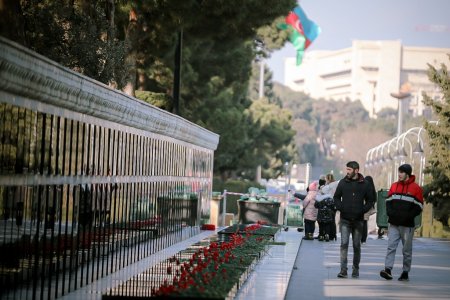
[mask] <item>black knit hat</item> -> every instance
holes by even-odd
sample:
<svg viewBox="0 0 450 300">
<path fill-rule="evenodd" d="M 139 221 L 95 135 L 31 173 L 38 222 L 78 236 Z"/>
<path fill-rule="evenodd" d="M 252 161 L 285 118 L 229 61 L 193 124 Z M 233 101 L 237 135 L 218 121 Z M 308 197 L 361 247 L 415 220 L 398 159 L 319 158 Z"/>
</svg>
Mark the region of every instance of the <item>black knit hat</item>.
<svg viewBox="0 0 450 300">
<path fill-rule="evenodd" d="M 412 173 L 412 169 L 411 165 L 407 164 L 405 164 L 401 165 L 398 169 L 398 170 L 407 174 L 408 174 L 410 177 Z"/>
</svg>

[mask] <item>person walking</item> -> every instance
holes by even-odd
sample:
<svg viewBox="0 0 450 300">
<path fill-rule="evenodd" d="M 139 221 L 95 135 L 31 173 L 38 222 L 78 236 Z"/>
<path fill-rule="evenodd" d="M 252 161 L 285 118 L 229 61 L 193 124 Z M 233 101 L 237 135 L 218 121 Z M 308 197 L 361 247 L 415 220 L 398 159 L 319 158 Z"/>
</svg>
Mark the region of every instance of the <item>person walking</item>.
<svg viewBox="0 0 450 300">
<path fill-rule="evenodd" d="M 362 245 L 363 244 L 367 242 L 368 232 L 368 222 L 370 218 L 371 215 L 375 213 L 375 206 L 372 206 L 369 211 L 364 214 L 363 229 L 361 241 Z M 373 193 L 374 203 L 376 203 L 377 199 L 376 189 L 375 187 L 373 178 L 371 176 L 367 176 L 366 175 L 365 180 L 371 185 Z"/>
<path fill-rule="evenodd" d="M 320 213 L 320 209 L 318 212 L 317 221 L 319 228 L 319 233 L 318 240 L 320 241 L 324 241 L 325 239 L 325 226 L 326 226 L 323 221 L 323 215 L 322 218 L 319 218 Z M 325 198 L 320 198 L 321 192 L 321 190 L 325 185 L 326 184 L 325 175 L 321 175 L 318 182 L 318 192 L 316 197 L 314 206 L 318 209 L 317 204 L 318 199 L 322 200 Z"/>
<path fill-rule="evenodd" d="M 315 201 L 316 196 L 318 191 L 318 181 L 313 181 L 308 188 L 308 193 L 303 202 L 304 211 L 303 215 L 304 217 L 305 233 L 304 240 L 314 240 L 315 223 L 317 219 L 318 210 L 314 207 Z"/>
<path fill-rule="evenodd" d="M 415 177 L 412 173 L 412 167 L 408 164 L 403 164 L 398 169 L 398 181 L 391 185 L 386 202 L 386 208 L 389 226 L 388 231 L 388 241 L 387 252 L 385 260 L 385 269 L 380 272 L 380 276 L 388 280 L 392 280 L 392 269 L 394 265 L 396 249 L 400 240 L 402 241 L 403 249 L 403 265 L 402 272 L 398 280 L 401 281 L 409 281 L 409 273 L 411 268 L 412 256 L 412 245 L 415 225 L 414 220 L 422 211 L 423 207 L 423 192 L 421 187 L 415 183 Z"/>
<path fill-rule="evenodd" d="M 370 185 L 359 172 L 359 164 L 355 161 L 351 161 L 346 164 L 346 175 L 344 179 L 340 180 L 333 198 L 337 209 L 340 213 L 340 229 L 341 235 L 340 258 L 340 271 L 337 276 L 340 278 L 347 278 L 347 258 L 350 235 L 352 235 L 353 247 L 354 256 L 353 254 L 352 278 L 359 278 L 359 265 L 361 257 L 361 238 L 363 226 L 363 219 L 364 215 L 374 204 L 372 188 Z"/>
<path fill-rule="evenodd" d="M 324 194 L 329 194 L 332 199 L 333 197 L 336 189 L 339 182 L 335 180 L 334 175 L 330 173 L 326 175 L 326 185 L 321 189 L 321 193 Z M 339 214 L 334 208 L 333 213 L 333 218 L 334 222 L 331 224 L 330 233 L 330 237 L 329 235 L 330 240 L 336 240 L 337 238 L 337 226 L 339 223 Z M 334 204 L 334 199 L 333 202 Z"/>
</svg>

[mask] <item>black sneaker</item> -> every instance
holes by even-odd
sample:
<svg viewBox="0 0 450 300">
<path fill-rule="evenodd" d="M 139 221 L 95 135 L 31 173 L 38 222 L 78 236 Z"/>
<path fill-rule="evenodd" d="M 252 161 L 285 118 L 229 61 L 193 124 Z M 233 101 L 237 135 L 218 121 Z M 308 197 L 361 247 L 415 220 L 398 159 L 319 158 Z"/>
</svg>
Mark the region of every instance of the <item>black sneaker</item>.
<svg viewBox="0 0 450 300">
<path fill-rule="evenodd" d="M 347 270 L 343 269 L 341 269 L 340 273 L 336 276 L 339 278 L 346 278 L 348 277 Z"/>
<path fill-rule="evenodd" d="M 392 278 L 391 270 L 387 268 L 383 269 L 385 270 L 380 271 L 380 276 L 386 279 L 387 280 L 392 280 L 393 276 Z"/>
<path fill-rule="evenodd" d="M 409 281 L 409 279 L 408 272 L 403 271 L 401 275 L 398 279 L 400 281 Z"/>
<path fill-rule="evenodd" d="M 303 238 L 305 240 L 314 240 L 314 238 L 313 238 L 312 234 L 307 233 L 309 234 L 305 234 Z"/>
<path fill-rule="evenodd" d="M 352 273 L 352 277 L 354 278 L 358 278 L 359 276 L 359 269 L 355 268 L 353 268 Z"/>
</svg>

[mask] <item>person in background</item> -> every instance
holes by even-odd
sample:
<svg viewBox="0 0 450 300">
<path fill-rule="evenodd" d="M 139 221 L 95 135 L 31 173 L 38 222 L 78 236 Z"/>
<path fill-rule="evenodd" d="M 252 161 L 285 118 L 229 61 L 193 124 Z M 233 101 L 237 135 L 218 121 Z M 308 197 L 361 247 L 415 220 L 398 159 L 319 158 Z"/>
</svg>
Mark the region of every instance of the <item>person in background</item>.
<svg viewBox="0 0 450 300">
<path fill-rule="evenodd" d="M 371 215 L 375 213 L 375 208 L 373 205 L 370 210 L 364 214 L 364 219 L 362 235 L 361 239 L 361 243 L 363 243 L 363 244 L 367 242 L 368 232 L 368 222 L 370 218 Z M 371 176 L 366 176 L 365 179 L 370 185 L 371 183 L 373 193 L 374 203 L 376 203 L 377 196 L 376 191 L 376 190 L 373 179 Z"/>
<path fill-rule="evenodd" d="M 336 224 L 335 217 L 336 213 L 334 201 L 333 197 L 339 181 L 335 181 L 333 174 L 330 173 L 324 176 L 325 180 L 325 185 L 321 187 L 317 196 L 315 206 L 319 209 L 318 214 L 318 218 L 319 224 L 323 223 L 324 230 L 323 240 L 328 241 L 337 239 L 336 232 Z M 320 241 L 320 235 L 319 238 Z"/>
<path fill-rule="evenodd" d="M 303 201 L 306 197 L 307 194 L 297 193 L 299 192 L 294 192 L 293 196 L 295 196 L 293 197 L 299 199 Z M 289 190 L 288 192 L 290 192 Z"/>
<path fill-rule="evenodd" d="M 319 241 L 324 241 L 329 242 L 332 235 L 332 226 L 335 222 L 334 215 L 335 217 L 335 206 L 334 201 L 332 195 L 328 194 L 322 194 L 318 193 L 316 197 L 315 206 L 318 210 L 317 220 L 319 223 L 320 228 L 319 229 Z M 332 238 L 335 239 L 334 235 Z"/>
<path fill-rule="evenodd" d="M 353 255 L 352 278 L 359 278 L 359 265 L 361 258 L 361 238 L 364 213 L 368 211 L 374 204 L 373 194 L 371 185 L 365 180 L 363 175 L 359 173 L 359 164 L 355 161 L 351 161 L 346 164 L 346 175 L 344 179 L 340 180 L 333 198 L 335 202 L 336 208 L 340 213 L 340 227 L 341 235 L 340 262 L 341 271 L 337 274 L 338 278 L 347 278 L 347 261 L 348 249 L 350 238 L 352 234 L 353 248 Z"/>
<path fill-rule="evenodd" d="M 328 194 L 332 197 L 333 197 L 337 187 L 339 181 L 336 181 L 333 174 L 331 173 L 330 173 L 325 176 L 326 181 L 326 185 L 320 191 L 324 194 Z M 334 214 L 333 216 L 334 222 L 331 226 L 330 231 L 330 240 L 336 240 L 337 238 L 337 229 L 339 222 L 339 212 L 336 212 L 336 210 L 334 210 Z"/>
<path fill-rule="evenodd" d="M 331 193 L 333 196 L 339 181 L 336 181 L 333 174 L 330 173 L 325 176 L 326 183 L 327 189 L 328 187 L 327 193 Z"/>
<path fill-rule="evenodd" d="M 423 192 L 421 187 L 415 183 L 415 177 L 412 173 L 412 167 L 408 164 L 403 164 L 398 169 L 398 181 L 391 185 L 386 202 L 386 208 L 389 226 L 388 231 L 388 241 L 387 252 L 385 260 L 385 269 L 380 272 L 380 276 L 388 280 L 392 280 L 392 269 L 394 265 L 396 251 L 399 241 L 402 240 L 403 250 L 403 266 L 401 276 L 397 279 L 400 281 L 409 281 L 409 273 L 411 268 L 412 256 L 412 246 L 415 224 L 414 219 L 422 212 L 423 206 Z"/>
<path fill-rule="evenodd" d="M 303 208 L 304 212 L 303 215 L 304 217 L 305 233 L 304 240 L 314 240 L 315 223 L 317 219 L 317 215 L 318 211 L 314 206 L 315 200 L 318 190 L 318 181 L 313 181 L 309 186 L 307 195 L 303 202 Z"/>
<path fill-rule="evenodd" d="M 319 233 L 318 240 L 320 241 L 324 241 L 325 239 L 325 225 L 323 222 L 324 218 L 324 214 L 323 214 L 325 211 L 322 212 L 322 216 L 320 219 L 318 214 L 317 222 L 319 227 Z M 324 187 L 326 183 L 325 175 L 320 175 L 318 183 L 319 183 L 317 196 L 319 196 L 320 200 L 323 200 L 325 198 L 321 197 L 320 198 L 322 186 L 323 187 Z M 317 205 L 318 198 L 316 197 L 315 205 L 313 205 L 317 208 L 319 208 Z M 321 207 L 324 208 L 323 204 L 322 203 Z M 318 213 L 319 215 L 319 210 Z"/>
</svg>

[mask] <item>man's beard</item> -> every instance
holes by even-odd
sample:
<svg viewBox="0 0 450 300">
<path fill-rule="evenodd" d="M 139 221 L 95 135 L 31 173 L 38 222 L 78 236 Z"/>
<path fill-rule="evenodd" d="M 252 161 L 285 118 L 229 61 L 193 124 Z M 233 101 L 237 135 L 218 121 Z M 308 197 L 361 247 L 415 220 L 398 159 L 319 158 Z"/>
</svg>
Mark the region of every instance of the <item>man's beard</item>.
<svg viewBox="0 0 450 300">
<path fill-rule="evenodd" d="M 355 176 L 356 172 L 351 172 L 353 173 L 347 173 L 347 178 L 350 179 L 351 179 Z"/>
</svg>

